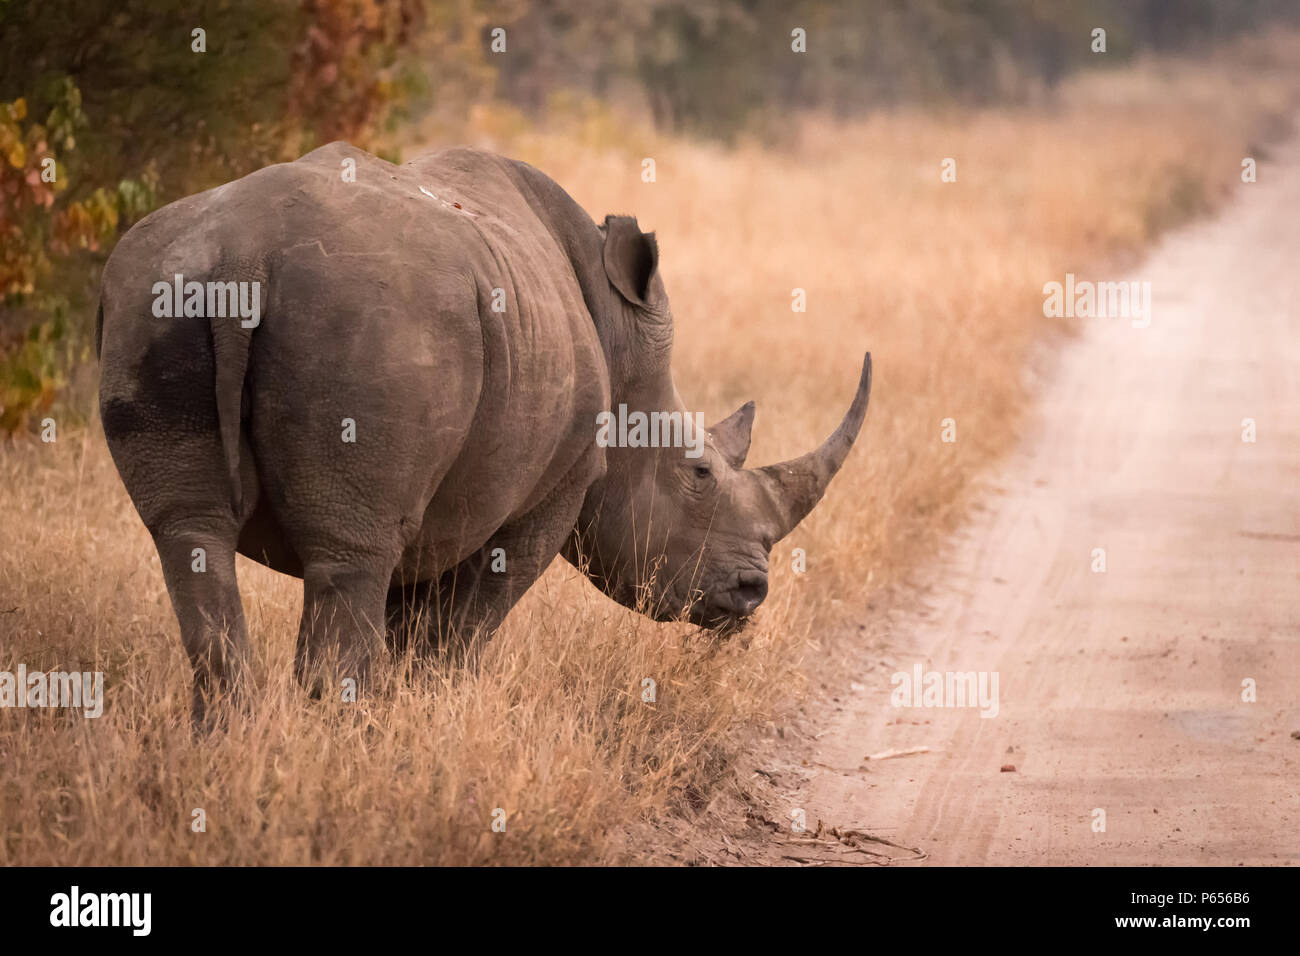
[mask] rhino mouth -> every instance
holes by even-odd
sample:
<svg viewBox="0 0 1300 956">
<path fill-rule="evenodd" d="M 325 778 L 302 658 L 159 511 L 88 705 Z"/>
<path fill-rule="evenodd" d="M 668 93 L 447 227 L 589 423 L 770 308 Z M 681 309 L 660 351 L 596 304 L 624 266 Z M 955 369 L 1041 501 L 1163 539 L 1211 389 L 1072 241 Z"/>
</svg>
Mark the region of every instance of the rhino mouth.
<svg viewBox="0 0 1300 956">
<path fill-rule="evenodd" d="M 697 620 L 693 622 L 713 636 L 724 639 L 729 638 L 740 633 L 750 625 L 753 619 L 753 615 L 739 615 L 732 614 L 723 616 L 702 616 Z"/>
<path fill-rule="evenodd" d="M 745 568 L 732 571 L 714 588 L 707 592 L 692 610 L 698 610 L 697 624 L 714 630 L 733 631 L 742 629 L 765 599 L 768 592 L 768 577 L 765 569 Z"/>
<path fill-rule="evenodd" d="M 685 621 L 715 635 L 726 637 L 739 632 L 751 623 L 753 615 L 749 613 L 739 613 L 699 601 L 683 611 L 663 609 L 651 615 L 653 619 L 661 623 L 681 622 Z"/>
<path fill-rule="evenodd" d="M 728 637 L 745 629 L 753 620 L 753 612 L 741 612 L 711 604 L 700 603 L 692 607 L 687 615 L 687 619 L 693 624 L 722 637 Z"/>
</svg>

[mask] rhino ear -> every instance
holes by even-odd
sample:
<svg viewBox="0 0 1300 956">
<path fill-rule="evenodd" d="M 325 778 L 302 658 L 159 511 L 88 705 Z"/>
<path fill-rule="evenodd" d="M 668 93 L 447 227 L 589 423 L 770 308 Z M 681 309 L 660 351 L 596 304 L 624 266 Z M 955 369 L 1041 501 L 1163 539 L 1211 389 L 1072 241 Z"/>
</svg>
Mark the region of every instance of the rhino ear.
<svg viewBox="0 0 1300 956">
<path fill-rule="evenodd" d="M 658 248 L 654 233 L 643 233 L 633 216 L 607 216 L 604 223 L 605 240 L 603 250 L 604 267 L 610 282 L 629 303 L 643 307 L 648 307 L 651 287 L 658 265 Z"/>
<path fill-rule="evenodd" d="M 715 447 L 735 469 L 743 467 L 751 442 L 751 429 L 755 411 L 754 401 L 749 401 L 740 407 L 736 412 L 707 429 Z"/>
</svg>

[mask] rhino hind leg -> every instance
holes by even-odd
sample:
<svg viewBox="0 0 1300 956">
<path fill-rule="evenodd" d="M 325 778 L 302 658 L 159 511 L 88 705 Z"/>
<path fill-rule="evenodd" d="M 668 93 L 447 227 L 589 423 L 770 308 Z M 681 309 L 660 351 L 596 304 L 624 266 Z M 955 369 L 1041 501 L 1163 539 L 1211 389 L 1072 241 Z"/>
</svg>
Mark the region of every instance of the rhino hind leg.
<svg viewBox="0 0 1300 956">
<path fill-rule="evenodd" d="M 359 695 L 369 684 L 373 662 L 384 650 L 384 628 L 387 585 L 392 572 L 391 564 L 378 558 L 362 559 L 351 558 L 345 563 L 334 561 L 310 561 L 304 569 L 304 601 L 295 657 L 295 676 L 314 698 L 327 697 L 338 700 L 350 689 Z"/>
<path fill-rule="evenodd" d="M 133 504 L 153 538 L 184 645 L 194 671 L 192 713 L 197 728 L 212 727 L 221 713 L 211 705 L 217 697 L 241 692 L 246 670 L 249 643 L 235 573 L 235 551 L 239 528 L 246 515 L 235 511 L 220 436 L 215 396 L 194 384 L 214 381 L 215 359 L 207 331 L 190 321 L 160 327 L 153 318 L 132 324 L 132 309 L 124 305 L 105 311 L 105 335 L 100 392 L 100 409 L 106 440 Z M 157 330 L 142 340 L 128 333 L 138 327 Z M 245 497 L 249 508 L 256 503 L 257 489 L 251 487 Z"/>
<path fill-rule="evenodd" d="M 213 528 L 208 521 L 169 526 L 154 536 L 171 602 L 180 626 L 182 642 L 194 670 L 192 717 L 197 728 L 212 729 L 221 712 L 213 706 L 219 698 L 243 702 L 249 650 L 246 626 L 235 575 L 235 527 Z"/>
</svg>

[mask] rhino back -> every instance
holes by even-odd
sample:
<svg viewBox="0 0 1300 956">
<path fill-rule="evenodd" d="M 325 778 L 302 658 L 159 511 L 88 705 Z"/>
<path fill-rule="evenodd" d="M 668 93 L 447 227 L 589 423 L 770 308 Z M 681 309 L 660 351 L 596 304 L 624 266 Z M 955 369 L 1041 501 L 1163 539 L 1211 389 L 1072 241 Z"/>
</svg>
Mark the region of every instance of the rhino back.
<svg viewBox="0 0 1300 956">
<path fill-rule="evenodd" d="M 208 427 L 213 415 L 203 388 L 216 389 L 221 362 L 193 320 L 154 319 L 145 305 L 151 283 L 178 272 L 195 281 L 262 281 L 262 320 L 247 336 L 247 364 L 241 408 L 247 447 L 270 520 L 307 511 L 322 528 L 274 527 L 292 540 L 324 536 L 324 547 L 360 545 L 381 525 L 398 523 L 408 544 L 400 575 L 433 574 L 478 547 L 496 529 L 541 501 L 593 444 L 595 414 L 607 404 L 608 379 L 597 337 L 569 264 L 541 221 L 513 186 L 496 157 L 473 151 L 449 151 L 419 163 L 394 166 L 344 144 L 331 144 L 293 163 L 274 166 L 160 210 L 125 236 L 105 275 L 104 360 L 106 389 L 120 395 L 154 387 L 146 377 L 172 354 L 191 356 L 188 399 L 204 407 L 195 427 Z M 345 419 L 353 422 L 355 441 L 344 444 Z M 355 182 L 343 175 L 346 159 L 355 162 Z M 316 546 L 312 540 L 293 540 L 295 551 Z"/>
</svg>

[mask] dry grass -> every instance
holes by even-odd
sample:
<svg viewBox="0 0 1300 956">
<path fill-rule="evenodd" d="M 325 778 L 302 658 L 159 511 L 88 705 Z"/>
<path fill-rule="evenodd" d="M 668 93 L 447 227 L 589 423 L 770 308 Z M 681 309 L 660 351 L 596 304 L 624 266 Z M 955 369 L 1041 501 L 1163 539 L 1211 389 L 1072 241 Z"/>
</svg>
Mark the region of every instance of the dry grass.
<svg viewBox="0 0 1300 956">
<path fill-rule="evenodd" d="M 227 733 L 196 741 L 188 726 L 188 670 L 151 542 L 133 512 L 96 429 L 0 451 L 0 668 L 104 670 L 109 694 L 103 717 L 91 721 L 62 711 L 0 710 L 0 864 L 605 862 L 637 858 L 625 839 L 627 822 L 706 801 L 753 727 L 788 708 L 819 640 L 864 609 L 872 590 L 903 573 L 955 519 L 973 475 L 1016 434 L 1027 356 L 1051 325 L 1041 316 L 1042 283 L 1141 251 L 1160 230 L 1207 209 L 1238 187 L 1241 156 L 1290 113 L 1294 87 L 1277 50 L 1297 44 L 1283 37 L 1268 60 L 1251 50 L 1211 63 L 1142 66 L 1076 82 L 1049 113 L 1000 111 L 944 117 L 899 112 L 850 127 L 808 122 L 788 150 L 746 145 L 734 152 L 668 140 L 608 149 L 609 129 L 598 122 L 547 136 L 517 135 L 499 145 L 548 171 L 594 214 L 631 211 L 658 233 L 677 324 L 676 378 L 688 402 L 717 418 L 752 396 L 760 408 L 751 460 L 758 464 L 804 451 L 833 427 L 851 395 L 863 350 L 876 357 L 876 384 L 863 437 L 821 508 L 774 553 L 772 593 L 755 628 L 722 645 L 685 626 L 658 626 L 617 609 L 558 562 L 513 614 L 477 673 L 406 674 L 389 696 L 354 706 L 310 702 L 293 686 L 289 667 L 301 599 L 298 583 L 241 560 L 241 585 L 259 659 L 259 700 Z M 957 159 L 958 183 L 940 183 L 941 158 Z M 640 182 L 641 156 L 657 159 L 657 183 Z M 808 313 L 791 313 L 792 288 L 807 289 Z M 939 441 L 941 419 L 957 421 L 958 442 Z M 806 548 L 808 573 L 793 574 L 789 554 Z M 496 807 L 509 814 L 505 834 L 489 830 Z M 191 832 L 193 809 L 206 810 L 207 833 Z M 643 678 L 657 681 L 657 702 L 641 701 Z"/>
</svg>

